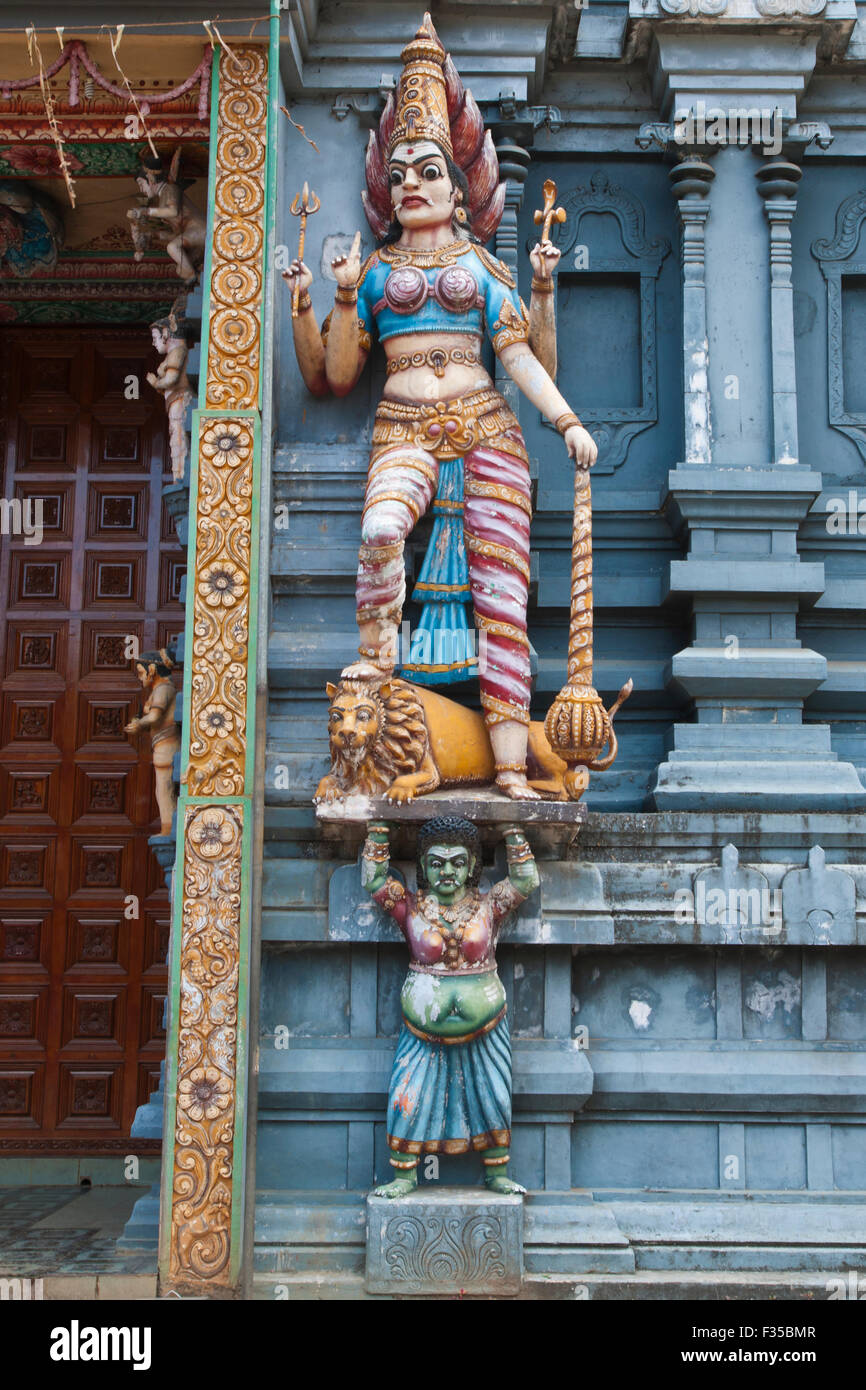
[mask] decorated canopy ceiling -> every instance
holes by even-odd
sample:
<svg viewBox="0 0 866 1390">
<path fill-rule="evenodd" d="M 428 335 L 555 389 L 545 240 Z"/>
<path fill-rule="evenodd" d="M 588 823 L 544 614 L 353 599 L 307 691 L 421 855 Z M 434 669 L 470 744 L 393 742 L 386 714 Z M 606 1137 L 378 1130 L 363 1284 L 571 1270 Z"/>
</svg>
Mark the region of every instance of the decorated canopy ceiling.
<svg viewBox="0 0 866 1390">
<path fill-rule="evenodd" d="M 178 37 L 171 40 L 126 36 L 113 52 L 111 39 L 41 33 L 36 61 L 32 61 L 24 32 L 20 36 L 5 34 L 0 42 L 0 323 L 39 324 L 70 322 L 149 322 L 167 311 L 181 287 L 166 251 L 156 244 L 136 262 L 126 212 L 139 200 L 135 178 L 141 156 L 153 145 L 168 165 L 179 147 L 187 195 L 202 211 L 206 205 L 207 152 L 212 51 L 197 38 Z"/>
</svg>

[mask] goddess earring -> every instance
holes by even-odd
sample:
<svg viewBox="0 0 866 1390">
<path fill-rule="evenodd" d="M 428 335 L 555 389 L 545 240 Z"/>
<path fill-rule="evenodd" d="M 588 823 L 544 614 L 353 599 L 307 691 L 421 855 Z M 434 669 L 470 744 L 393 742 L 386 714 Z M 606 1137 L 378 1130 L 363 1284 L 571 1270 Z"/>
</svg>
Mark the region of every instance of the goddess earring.
<svg viewBox="0 0 866 1390">
<path fill-rule="evenodd" d="M 468 215 L 465 209 L 461 206 L 457 206 L 455 210 L 454 217 L 459 223 L 464 224 L 468 221 Z"/>
</svg>

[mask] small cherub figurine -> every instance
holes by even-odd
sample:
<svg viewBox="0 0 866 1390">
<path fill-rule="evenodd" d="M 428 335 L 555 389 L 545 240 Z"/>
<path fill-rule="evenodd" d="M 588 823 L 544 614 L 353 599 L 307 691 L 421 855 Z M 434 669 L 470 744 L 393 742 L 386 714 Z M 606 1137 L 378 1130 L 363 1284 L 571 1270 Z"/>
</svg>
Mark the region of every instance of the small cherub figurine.
<svg viewBox="0 0 866 1390">
<path fill-rule="evenodd" d="M 157 799 L 161 825 L 160 835 L 170 835 L 176 803 L 172 773 L 173 757 L 180 747 L 180 731 L 174 716 L 177 690 L 170 676 L 174 663 L 164 648 L 157 651 L 148 651 L 135 658 L 136 673 L 147 696 L 141 716 L 133 719 L 125 727 L 125 733 L 135 734 L 144 729 L 150 730 Z"/>
<path fill-rule="evenodd" d="M 389 832 L 386 824 L 370 824 L 362 858 L 362 883 L 376 902 L 395 919 L 409 946 L 411 961 L 401 995 L 403 1020 L 389 1084 L 387 1130 L 395 1179 L 374 1192 L 389 1199 L 405 1196 L 416 1188 L 420 1154 L 480 1152 L 487 1189 L 507 1195 L 526 1191 L 508 1176 L 511 1129 L 511 1048 L 504 990 L 497 972 L 495 948 L 502 920 L 540 885 L 530 845 L 517 825 L 504 828 L 509 874 L 485 894 L 477 890 L 482 868 L 480 835 L 472 822 L 460 817 L 439 817 L 426 822 L 419 831 L 417 845 L 417 894 L 389 875 Z"/>
<path fill-rule="evenodd" d="M 178 174 L 180 154 L 179 148 L 174 154 L 167 176 L 161 159 L 148 154 L 142 156 L 136 181 L 144 199 L 143 205 L 128 210 L 136 261 L 141 261 L 146 248 L 148 225 L 153 222 L 162 223 L 157 236 L 177 266 L 179 277 L 190 286 L 194 285 L 204 260 L 206 232 L 206 219 L 183 193 L 187 181 L 180 179 Z"/>
<path fill-rule="evenodd" d="M 148 373 L 147 382 L 164 396 L 169 425 L 169 440 L 172 463 L 172 477 L 175 482 L 183 481 L 189 452 L 189 435 L 185 427 L 188 408 L 195 398 L 187 374 L 186 367 L 189 350 L 190 327 L 186 320 L 178 317 L 173 310 L 167 317 L 157 320 L 150 325 L 154 347 L 164 358 L 155 373 Z"/>
</svg>

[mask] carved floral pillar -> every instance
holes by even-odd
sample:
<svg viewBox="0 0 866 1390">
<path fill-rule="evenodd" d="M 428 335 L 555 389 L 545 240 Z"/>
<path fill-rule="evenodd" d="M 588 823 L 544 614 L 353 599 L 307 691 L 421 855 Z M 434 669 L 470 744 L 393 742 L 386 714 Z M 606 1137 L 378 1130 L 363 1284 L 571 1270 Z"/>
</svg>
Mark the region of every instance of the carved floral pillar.
<svg viewBox="0 0 866 1390">
<path fill-rule="evenodd" d="M 268 162 L 269 53 L 263 45 L 238 44 L 220 54 L 214 81 L 210 241 L 206 266 L 200 406 L 194 428 L 184 704 L 185 780 L 178 809 L 178 854 L 170 968 L 170 1001 L 160 1237 L 160 1289 L 222 1297 L 237 1292 L 242 1272 L 252 949 L 256 654 L 263 363 L 262 341 L 269 191 Z"/>
</svg>

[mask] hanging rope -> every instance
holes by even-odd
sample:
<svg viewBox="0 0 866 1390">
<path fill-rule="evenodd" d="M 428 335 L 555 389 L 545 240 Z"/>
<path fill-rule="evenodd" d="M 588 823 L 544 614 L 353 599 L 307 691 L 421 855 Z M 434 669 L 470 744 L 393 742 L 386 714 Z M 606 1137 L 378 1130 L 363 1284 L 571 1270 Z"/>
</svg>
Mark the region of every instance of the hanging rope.
<svg viewBox="0 0 866 1390">
<path fill-rule="evenodd" d="M 46 76 L 43 60 L 35 28 L 32 24 L 25 31 L 31 64 L 37 63 L 39 74 L 36 80 L 39 84 L 51 136 L 56 148 L 61 171 L 65 181 L 71 206 L 76 207 L 76 194 L 74 182 L 67 161 L 61 131 L 55 115 L 53 99 Z"/>
</svg>

